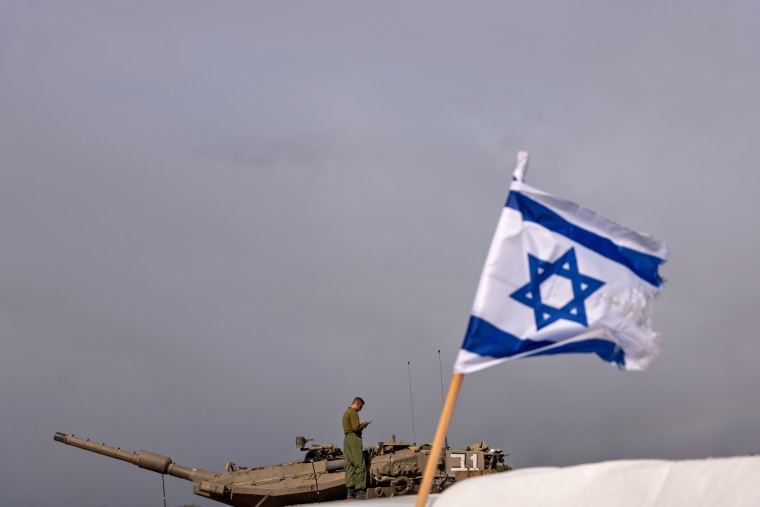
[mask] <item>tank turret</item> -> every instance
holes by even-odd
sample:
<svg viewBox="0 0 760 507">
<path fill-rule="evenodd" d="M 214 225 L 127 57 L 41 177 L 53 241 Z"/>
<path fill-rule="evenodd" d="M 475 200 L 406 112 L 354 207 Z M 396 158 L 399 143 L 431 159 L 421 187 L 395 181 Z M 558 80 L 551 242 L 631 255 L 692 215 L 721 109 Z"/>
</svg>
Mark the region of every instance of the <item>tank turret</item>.
<svg viewBox="0 0 760 507">
<path fill-rule="evenodd" d="M 285 463 L 257 468 L 238 466 L 230 462 L 225 465 L 227 472 L 217 472 L 175 464 L 172 459 L 167 456 L 143 450 L 139 454 L 60 432 L 54 435 L 54 440 L 69 445 L 134 464 L 143 469 L 192 481 L 194 494 L 229 505 L 239 507 L 277 507 L 342 499 L 346 497 L 345 478 L 345 461 L 341 457 Z"/>
</svg>

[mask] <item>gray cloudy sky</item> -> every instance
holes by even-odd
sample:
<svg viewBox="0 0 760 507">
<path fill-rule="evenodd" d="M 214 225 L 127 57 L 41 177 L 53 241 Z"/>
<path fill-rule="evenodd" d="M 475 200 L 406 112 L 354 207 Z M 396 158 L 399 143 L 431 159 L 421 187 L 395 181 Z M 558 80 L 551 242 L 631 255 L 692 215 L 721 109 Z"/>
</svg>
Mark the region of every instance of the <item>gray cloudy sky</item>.
<svg viewBox="0 0 760 507">
<path fill-rule="evenodd" d="M 482 440 L 507 451 L 513 467 L 560 466 L 610 459 L 730 456 L 760 452 L 760 418 L 757 326 L 759 225 L 760 1 L 539 1 L 31 2 L 10 0 L 0 4 L 0 484 L 3 506 L 162 506 L 160 475 L 57 443 L 51 438 L 57 430 L 132 450 L 163 452 L 184 465 L 220 470 L 227 460 L 252 467 L 299 458 L 294 436 L 342 444 L 339 416 L 355 394 L 367 399 L 365 444 L 396 437 L 420 443 L 432 440 L 442 404 L 439 350 L 446 389 L 491 237 L 506 196 L 517 150 L 531 151 L 527 183 L 593 208 L 610 218 L 669 242 L 672 254 L 662 273 L 669 281 L 655 306 L 654 325 L 662 335 L 662 352 L 646 373 L 622 373 L 593 356 L 560 356 L 512 362 L 465 377 L 448 438 L 456 448 Z M 192 496 L 192 484 L 167 477 L 167 505 L 215 503 Z M 407 361 L 411 362 L 413 418 Z"/>
</svg>

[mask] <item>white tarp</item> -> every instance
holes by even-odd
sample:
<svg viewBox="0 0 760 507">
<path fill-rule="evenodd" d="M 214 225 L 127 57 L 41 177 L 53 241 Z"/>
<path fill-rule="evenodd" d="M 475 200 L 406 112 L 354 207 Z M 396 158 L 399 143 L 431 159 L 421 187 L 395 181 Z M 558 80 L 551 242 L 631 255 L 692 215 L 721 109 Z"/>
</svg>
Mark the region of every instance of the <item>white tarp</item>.
<svg viewBox="0 0 760 507">
<path fill-rule="evenodd" d="M 447 489 L 435 500 L 433 507 L 493 506 L 526 507 L 536 506 L 547 507 L 683 507 L 707 506 L 760 507 L 760 456 L 677 461 L 657 460 L 636 460 L 612 461 L 561 468 L 532 468 L 472 478 L 460 482 Z"/>
</svg>

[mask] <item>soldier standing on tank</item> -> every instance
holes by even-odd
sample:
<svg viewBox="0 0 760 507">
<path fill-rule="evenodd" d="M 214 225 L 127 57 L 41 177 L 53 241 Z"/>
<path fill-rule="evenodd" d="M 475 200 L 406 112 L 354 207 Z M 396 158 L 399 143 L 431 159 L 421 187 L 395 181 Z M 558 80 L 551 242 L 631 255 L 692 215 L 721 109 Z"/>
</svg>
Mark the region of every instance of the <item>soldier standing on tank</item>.
<svg viewBox="0 0 760 507">
<path fill-rule="evenodd" d="M 366 499 L 367 470 L 362 441 L 362 432 L 372 421 L 360 421 L 358 413 L 364 405 L 364 399 L 356 397 L 343 415 L 342 420 L 344 435 L 343 449 L 346 456 L 346 475 L 345 482 L 348 489 L 348 499 Z"/>
</svg>

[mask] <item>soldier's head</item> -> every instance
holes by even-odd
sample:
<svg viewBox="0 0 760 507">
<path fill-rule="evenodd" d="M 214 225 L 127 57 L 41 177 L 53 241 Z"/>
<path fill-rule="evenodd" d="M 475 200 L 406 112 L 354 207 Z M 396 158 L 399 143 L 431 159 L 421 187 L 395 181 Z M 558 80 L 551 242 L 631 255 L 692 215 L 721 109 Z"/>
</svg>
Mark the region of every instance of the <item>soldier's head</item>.
<svg viewBox="0 0 760 507">
<path fill-rule="evenodd" d="M 350 407 L 355 409 L 357 412 L 361 410 L 364 405 L 364 400 L 360 397 L 355 397 Z"/>
</svg>

